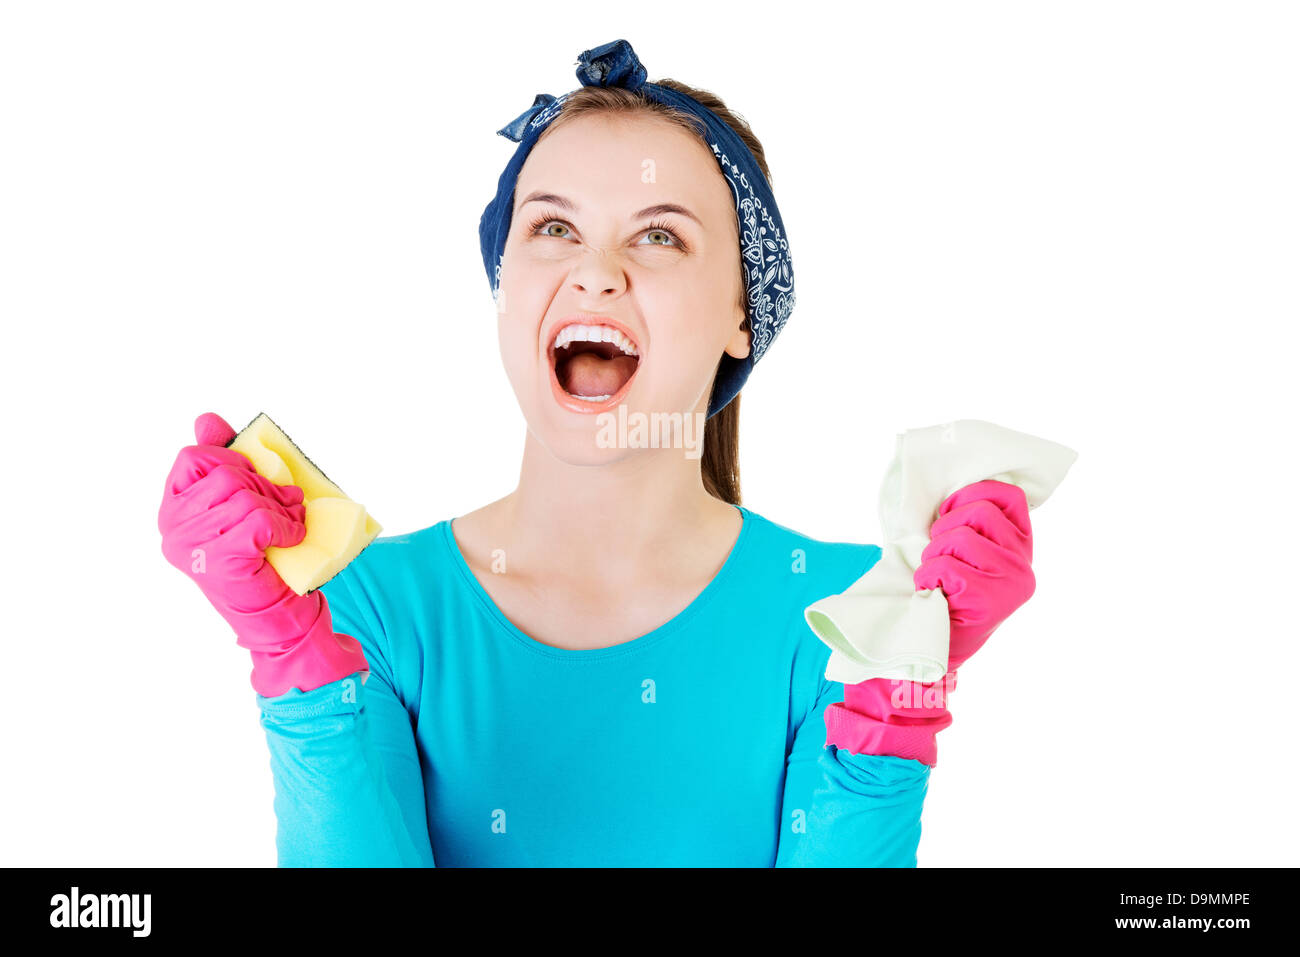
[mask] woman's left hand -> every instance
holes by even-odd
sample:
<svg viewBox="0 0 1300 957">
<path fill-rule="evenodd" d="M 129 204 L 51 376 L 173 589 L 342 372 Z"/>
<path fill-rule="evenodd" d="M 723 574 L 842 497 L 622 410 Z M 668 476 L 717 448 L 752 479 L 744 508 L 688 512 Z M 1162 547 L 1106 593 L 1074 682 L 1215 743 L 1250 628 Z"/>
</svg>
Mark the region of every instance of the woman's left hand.
<svg viewBox="0 0 1300 957">
<path fill-rule="evenodd" d="M 1032 557 L 1032 534 L 1025 492 L 1016 485 L 987 479 L 959 489 L 944 501 L 930 530 L 931 541 L 922 552 L 922 560 L 913 577 L 917 590 L 941 588 L 949 605 L 951 630 L 948 669 L 953 672 L 981 647 L 996 628 L 1031 597 L 1035 589 L 1035 577 L 1030 565 Z"/>
</svg>

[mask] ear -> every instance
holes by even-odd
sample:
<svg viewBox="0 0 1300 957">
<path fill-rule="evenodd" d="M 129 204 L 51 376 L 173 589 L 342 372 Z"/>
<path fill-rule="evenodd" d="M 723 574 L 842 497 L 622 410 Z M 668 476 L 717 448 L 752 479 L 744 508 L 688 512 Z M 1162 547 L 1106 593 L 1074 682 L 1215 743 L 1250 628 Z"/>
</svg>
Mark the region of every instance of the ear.
<svg viewBox="0 0 1300 957">
<path fill-rule="evenodd" d="M 738 359 L 742 359 L 748 356 L 750 351 L 750 333 L 744 326 L 746 315 L 745 310 L 738 305 L 733 318 L 736 324 L 735 331 L 728 341 L 725 349 L 726 353 Z"/>
</svg>

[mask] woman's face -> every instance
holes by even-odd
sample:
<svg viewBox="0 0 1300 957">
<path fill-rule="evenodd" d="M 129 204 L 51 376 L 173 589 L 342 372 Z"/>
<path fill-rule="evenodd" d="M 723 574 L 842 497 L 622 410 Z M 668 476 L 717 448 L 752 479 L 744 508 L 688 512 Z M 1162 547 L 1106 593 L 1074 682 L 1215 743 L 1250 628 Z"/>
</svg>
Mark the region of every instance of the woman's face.
<svg viewBox="0 0 1300 957">
<path fill-rule="evenodd" d="M 511 225 L 504 252 L 498 308 L 500 345 L 504 366 L 532 434 L 561 459 L 576 464 L 604 463 L 636 451 L 604 448 L 596 441 L 604 412 L 617 412 L 621 403 L 632 414 L 705 412 L 717 364 L 724 350 L 739 359 L 748 354 L 748 333 L 744 331 L 736 215 L 731 190 L 710 150 L 688 132 L 658 117 L 596 114 L 578 117 L 546 133 L 532 149 L 517 181 Z M 681 209 L 654 209 L 667 204 Z"/>
</svg>

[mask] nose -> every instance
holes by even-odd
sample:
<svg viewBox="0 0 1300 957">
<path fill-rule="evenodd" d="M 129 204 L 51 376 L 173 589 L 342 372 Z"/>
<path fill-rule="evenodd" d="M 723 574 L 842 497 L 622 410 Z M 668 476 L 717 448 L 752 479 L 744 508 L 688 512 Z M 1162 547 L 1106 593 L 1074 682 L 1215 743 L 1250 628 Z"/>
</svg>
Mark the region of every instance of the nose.
<svg viewBox="0 0 1300 957">
<path fill-rule="evenodd" d="M 626 276 L 616 256 L 609 255 L 609 250 L 602 248 L 589 248 L 574 267 L 570 275 L 571 288 L 576 292 L 588 295 L 617 295 L 626 289 Z"/>
</svg>

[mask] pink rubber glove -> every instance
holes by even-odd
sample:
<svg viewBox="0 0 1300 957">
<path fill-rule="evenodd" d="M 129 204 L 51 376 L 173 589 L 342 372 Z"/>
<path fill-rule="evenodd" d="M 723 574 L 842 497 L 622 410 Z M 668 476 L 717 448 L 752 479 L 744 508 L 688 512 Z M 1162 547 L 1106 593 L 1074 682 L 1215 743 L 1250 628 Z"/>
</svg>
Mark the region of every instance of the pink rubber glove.
<svg viewBox="0 0 1300 957">
<path fill-rule="evenodd" d="M 1032 538 L 1027 499 L 1021 487 L 988 479 L 962 488 L 943 501 L 913 580 L 918 590 L 941 588 L 948 600 L 950 621 L 949 671 L 940 681 L 925 683 L 879 678 L 845 686 L 845 699 L 826 708 L 827 742 L 857 754 L 887 754 L 914 759 L 933 767 L 937 762 L 936 734 L 952 723 L 945 699 L 956 686 L 956 670 L 985 643 L 995 629 L 1034 594 L 1035 578 L 1031 568 Z"/>
<path fill-rule="evenodd" d="M 224 447 L 237 434 L 220 416 L 207 412 L 195 420 L 196 445 L 182 448 L 168 476 L 158 517 L 163 552 L 168 561 L 197 583 L 204 595 L 236 632 L 238 645 L 250 650 L 254 664 L 250 683 L 259 694 L 273 698 L 295 687 L 304 693 L 356 672 L 368 677 L 368 664 L 356 639 L 334 633 L 326 598 L 319 589 L 301 597 L 288 587 L 264 557 L 267 546 L 290 547 L 302 541 L 306 533 L 302 488 L 276 485 L 256 472 L 247 456 Z"/>
<path fill-rule="evenodd" d="M 918 590 L 941 588 L 946 596 L 950 613 L 949 671 L 954 671 L 980 648 L 996 628 L 1033 595 L 1036 583 L 1031 566 L 1033 541 L 1027 500 L 1023 488 L 1003 482 L 987 479 L 956 491 L 942 504 L 913 579 Z"/>
</svg>

